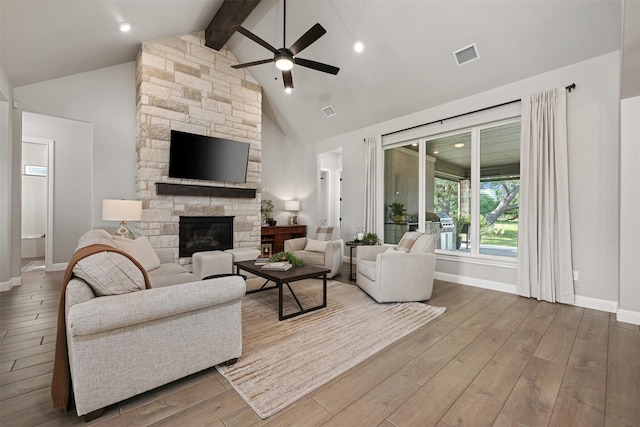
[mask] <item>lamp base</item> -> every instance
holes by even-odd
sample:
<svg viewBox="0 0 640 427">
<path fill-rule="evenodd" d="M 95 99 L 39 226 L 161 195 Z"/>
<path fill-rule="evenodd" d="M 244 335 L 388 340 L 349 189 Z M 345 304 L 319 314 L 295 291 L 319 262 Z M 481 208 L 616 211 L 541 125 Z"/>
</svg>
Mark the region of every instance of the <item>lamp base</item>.
<svg viewBox="0 0 640 427">
<path fill-rule="evenodd" d="M 291 225 L 297 225 L 297 216 L 295 215 L 290 215 L 288 219 L 288 224 Z"/>
<path fill-rule="evenodd" d="M 135 240 L 136 236 L 127 228 L 126 223 L 125 221 L 122 221 L 119 228 L 112 234 L 115 236 L 127 238 L 134 240 Z"/>
</svg>

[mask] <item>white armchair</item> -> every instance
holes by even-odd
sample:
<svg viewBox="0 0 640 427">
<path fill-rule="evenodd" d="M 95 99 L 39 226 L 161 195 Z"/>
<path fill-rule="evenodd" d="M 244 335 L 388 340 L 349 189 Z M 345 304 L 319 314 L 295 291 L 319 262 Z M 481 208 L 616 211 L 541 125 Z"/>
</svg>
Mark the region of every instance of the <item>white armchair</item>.
<svg viewBox="0 0 640 427">
<path fill-rule="evenodd" d="M 378 302 L 390 302 L 423 301 L 431 298 L 435 268 L 435 253 L 436 236 L 432 235 L 413 232 L 404 235 L 398 246 L 357 246 L 357 273 L 356 282 L 359 287 Z M 402 250 L 402 246 L 407 244 L 407 240 L 413 242 L 406 252 Z M 405 239 L 409 234 L 413 234 L 414 239 Z"/>
<path fill-rule="evenodd" d="M 343 261 L 343 241 L 340 237 L 340 228 L 336 227 L 317 227 L 315 233 L 310 233 L 307 237 L 290 239 L 284 241 L 284 251 L 293 253 L 295 256 L 304 260 L 309 264 L 323 266 L 331 270 L 327 275 L 329 279 L 339 274 Z"/>
</svg>

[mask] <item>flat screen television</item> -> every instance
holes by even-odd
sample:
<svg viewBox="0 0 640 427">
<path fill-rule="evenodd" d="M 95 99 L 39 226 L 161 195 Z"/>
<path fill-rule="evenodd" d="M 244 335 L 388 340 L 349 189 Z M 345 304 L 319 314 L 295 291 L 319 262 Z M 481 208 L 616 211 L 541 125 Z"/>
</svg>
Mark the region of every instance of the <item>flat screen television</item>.
<svg viewBox="0 0 640 427">
<path fill-rule="evenodd" d="M 171 130 L 169 169 L 169 177 L 241 183 L 246 182 L 249 152 L 250 144 L 241 142 Z"/>
</svg>

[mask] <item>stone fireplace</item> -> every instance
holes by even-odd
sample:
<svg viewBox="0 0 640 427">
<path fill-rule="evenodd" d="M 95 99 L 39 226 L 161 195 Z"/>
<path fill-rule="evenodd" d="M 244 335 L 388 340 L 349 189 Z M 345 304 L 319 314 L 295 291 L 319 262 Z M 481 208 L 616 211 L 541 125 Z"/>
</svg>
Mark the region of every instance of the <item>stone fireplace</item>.
<svg viewBox="0 0 640 427">
<path fill-rule="evenodd" d="M 147 236 L 155 248 L 173 248 L 176 261 L 184 265 L 191 263 L 191 254 L 181 243 L 181 219 L 187 217 L 214 217 L 231 218 L 232 229 L 223 246 L 259 248 L 261 224 L 260 210 L 261 118 L 261 88 L 245 69 L 235 70 L 230 66 L 239 63 L 226 48 L 216 51 L 204 46 L 204 31 L 182 36 L 144 42 L 137 60 L 136 75 L 137 96 L 136 131 L 136 185 L 138 198 L 143 201 L 143 210 L 139 233 Z M 171 129 L 202 135 L 218 137 L 249 143 L 250 149 L 246 183 L 211 182 L 168 177 L 170 139 Z M 197 228 L 196 243 L 192 242 L 190 246 L 203 244 L 208 240 L 198 233 L 203 231 Z M 157 189 L 169 188 L 168 192 Z"/>
<path fill-rule="evenodd" d="M 232 249 L 234 244 L 234 216 L 195 217 L 181 216 L 179 223 L 179 257 L 190 257 L 196 252 Z"/>
</svg>

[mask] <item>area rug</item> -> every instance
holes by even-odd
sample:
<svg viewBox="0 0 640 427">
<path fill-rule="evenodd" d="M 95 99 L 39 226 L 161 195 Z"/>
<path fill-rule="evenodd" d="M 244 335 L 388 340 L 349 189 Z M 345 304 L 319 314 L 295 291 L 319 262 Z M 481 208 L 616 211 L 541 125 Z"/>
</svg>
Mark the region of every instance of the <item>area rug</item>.
<svg viewBox="0 0 640 427">
<path fill-rule="evenodd" d="M 420 303 L 402 303 L 378 304 L 356 286 L 329 280 L 327 294 L 327 307 L 288 320 L 278 321 L 278 293 L 275 289 L 246 295 L 242 302 L 243 330 L 243 354 L 234 366 L 217 366 L 218 370 L 257 413 L 263 419 L 279 411 L 413 331 L 433 320 L 445 311 L 444 307 L 434 307 Z M 318 303 L 321 296 L 321 280 L 309 279 L 291 284 L 303 306 L 312 306 Z M 289 293 L 285 292 L 285 314 L 292 309 L 294 303 Z M 265 280 L 253 278 L 247 281 L 248 289 Z"/>
<path fill-rule="evenodd" d="M 25 272 L 44 271 L 45 269 L 45 261 L 43 260 L 35 260 L 27 263 L 21 270 L 21 272 Z"/>
</svg>

